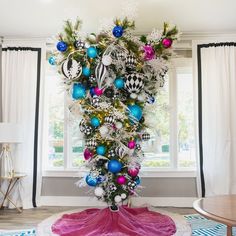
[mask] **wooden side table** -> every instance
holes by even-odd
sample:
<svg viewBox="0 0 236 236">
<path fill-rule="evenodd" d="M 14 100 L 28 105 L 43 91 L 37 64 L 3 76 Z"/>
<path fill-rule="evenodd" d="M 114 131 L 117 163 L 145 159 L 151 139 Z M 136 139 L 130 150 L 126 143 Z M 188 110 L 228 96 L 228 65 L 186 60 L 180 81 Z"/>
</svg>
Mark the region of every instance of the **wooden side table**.
<svg viewBox="0 0 236 236">
<path fill-rule="evenodd" d="M 0 204 L 0 209 L 4 208 L 4 204 L 6 200 L 9 200 L 9 203 L 10 201 L 21 214 L 22 210 L 22 209 L 18 208 L 16 204 L 10 197 L 11 192 L 13 191 L 16 184 L 18 182 L 27 175 L 23 173 L 13 173 L 15 174 L 11 177 L 1 177 L 0 175 L 0 180 L 4 180 L 7 181 L 7 190 L 4 192 L 0 187 L 0 192 L 3 196 L 3 199 L 1 203 Z"/>
<path fill-rule="evenodd" d="M 232 236 L 232 227 L 236 226 L 236 195 L 224 195 L 220 196 L 216 196 L 204 198 L 195 201 L 193 204 L 194 209 L 199 213 L 205 217 L 212 220 L 225 224 L 227 227 L 227 236 Z"/>
</svg>

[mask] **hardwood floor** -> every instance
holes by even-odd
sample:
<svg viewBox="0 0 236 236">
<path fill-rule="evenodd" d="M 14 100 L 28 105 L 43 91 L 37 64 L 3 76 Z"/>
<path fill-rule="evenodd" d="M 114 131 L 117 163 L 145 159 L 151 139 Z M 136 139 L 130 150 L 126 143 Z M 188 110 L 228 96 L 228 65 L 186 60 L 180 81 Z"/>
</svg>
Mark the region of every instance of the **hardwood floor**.
<svg viewBox="0 0 236 236">
<path fill-rule="evenodd" d="M 38 223 L 39 223 L 43 220 L 55 214 L 60 212 L 73 210 L 76 209 L 83 209 L 85 208 L 71 207 L 50 207 L 46 206 L 48 207 L 40 207 L 32 209 L 25 210 L 21 213 L 18 213 L 16 210 L 12 209 L 8 209 L 0 210 L 0 230 L 6 230 L 12 229 L 10 230 L 19 229 L 23 229 L 36 227 Z M 192 214 L 197 213 L 191 208 L 180 208 L 167 207 L 163 208 L 160 208 L 170 212 L 186 215 L 184 214 Z"/>
</svg>

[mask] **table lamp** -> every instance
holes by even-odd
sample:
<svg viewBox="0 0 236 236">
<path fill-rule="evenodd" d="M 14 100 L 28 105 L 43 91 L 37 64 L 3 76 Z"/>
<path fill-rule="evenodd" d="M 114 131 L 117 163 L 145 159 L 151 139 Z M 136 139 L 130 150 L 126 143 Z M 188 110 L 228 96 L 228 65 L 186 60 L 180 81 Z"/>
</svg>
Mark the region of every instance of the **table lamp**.
<svg viewBox="0 0 236 236">
<path fill-rule="evenodd" d="M 11 153 L 10 144 L 14 144 L 21 143 L 22 141 L 22 133 L 19 124 L 11 123 L 0 123 L 0 142 L 2 145 L 2 150 L 0 156 L 0 176 L 3 177 L 10 178 L 14 176 L 14 170 L 13 161 Z"/>
</svg>

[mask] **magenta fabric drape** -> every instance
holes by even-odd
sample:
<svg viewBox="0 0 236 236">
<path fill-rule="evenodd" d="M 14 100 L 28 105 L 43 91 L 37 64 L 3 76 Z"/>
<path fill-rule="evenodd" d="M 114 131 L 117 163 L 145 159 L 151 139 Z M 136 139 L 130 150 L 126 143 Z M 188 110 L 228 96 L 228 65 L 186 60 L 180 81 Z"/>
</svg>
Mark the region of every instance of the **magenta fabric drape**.
<svg viewBox="0 0 236 236">
<path fill-rule="evenodd" d="M 176 231 L 176 227 L 174 222 L 169 216 L 163 215 L 157 212 L 149 211 L 147 207 L 141 208 L 129 208 L 125 206 L 120 207 L 118 212 L 113 212 L 108 208 L 102 209 L 98 209 L 94 208 L 85 210 L 81 212 L 70 214 L 65 214 L 52 225 L 52 232 L 62 236 L 128 236 L 126 235 L 135 236 L 169 236 L 173 235 Z"/>
</svg>

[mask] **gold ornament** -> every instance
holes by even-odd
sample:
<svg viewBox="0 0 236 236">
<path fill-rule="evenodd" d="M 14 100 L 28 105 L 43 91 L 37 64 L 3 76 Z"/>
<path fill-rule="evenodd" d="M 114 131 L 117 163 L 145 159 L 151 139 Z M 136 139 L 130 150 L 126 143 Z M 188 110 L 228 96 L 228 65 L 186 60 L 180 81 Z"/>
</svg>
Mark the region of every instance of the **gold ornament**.
<svg viewBox="0 0 236 236">
<path fill-rule="evenodd" d="M 68 49 L 70 52 L 74 52 L 75 50 L 73 46 L 71 44 L 70 46 L 69 44 Z"/>
<path fill-rule="evenodd" d="M 116 24 L 119 26 L 122 26 L 122 24 L 121 20 L 117 20 Z"/>
<path fill-rule="evenodd" d="M 124 123 L 125 128 L 130 128 L 131 127 L 130 124 L 129 120 L 125 120 Z"/>
</svg>

